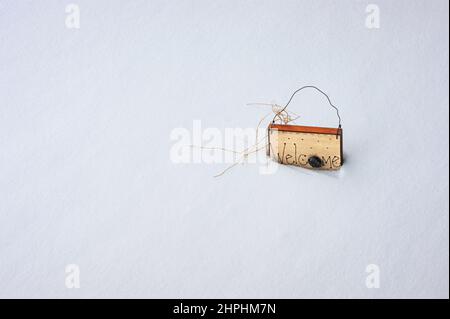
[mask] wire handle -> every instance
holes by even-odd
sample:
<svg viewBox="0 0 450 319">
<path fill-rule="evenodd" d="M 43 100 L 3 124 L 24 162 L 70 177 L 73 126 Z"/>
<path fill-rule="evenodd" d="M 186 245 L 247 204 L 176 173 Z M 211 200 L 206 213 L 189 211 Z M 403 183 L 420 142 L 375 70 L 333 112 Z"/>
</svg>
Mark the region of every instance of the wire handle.
<svg viewBox="0 0 450 319">
<path fill-rule="evenodd" d="M 340 129 L 341 127 L 341 118 L 339 113 L 339 109 L 332 103 L 328 95 L 316 86 L 308 85 L 309 86 L 304 86 L 296 90 L 291 96 L 289 100 L 285 106 L 280 111 L 276 113 L 272 121 L 273 124 L 275 122 L 275 118 L 280 114 L 285 111 L 288 106 L 291 102 L 295 95 L 299 92 L 304 89 L 311 88 L 316 90 L 321 93 L 327 98 L 328 102 L 332 108 L 333 107 L 336 111 L 336 113 L 339 121 L 338 126 Z"/>
</svg>

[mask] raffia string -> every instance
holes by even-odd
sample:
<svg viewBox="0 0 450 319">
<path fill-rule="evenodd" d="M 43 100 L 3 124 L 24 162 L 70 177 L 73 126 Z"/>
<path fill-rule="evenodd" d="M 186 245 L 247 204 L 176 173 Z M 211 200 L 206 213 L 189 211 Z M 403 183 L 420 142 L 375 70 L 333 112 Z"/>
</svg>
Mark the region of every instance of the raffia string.
<svg viewBox="0 0 450 319">
<path fill-rule="evenodd" d="M 241 163 L 249 157 L 249 155 L 254 154 L 268 147 L 267 140 L 267 135 L 265 135 L 263 139 L 259 140 L 258 136 L 259 134 L 259 130 L 264 121 L 271 115 L 274 114 L 274 123 L 288 124 L 294 121 L 300 117 L 293 112 L 289 112 L 281 106 L 276 104 L 264 103 L 248 103 L 247 106 L 270 106 L 272 109 L 272 111 L 263 116 L 259 121 L 256 127 L 256 132 L 255 143 L 251 146 L 241 151 L 238 151 L 221 147 L 207 147 L 201 146 L 191 145 L 191 147 L 196 148 L 203 150 L 211 150 L 229 152 L 240 155 L 240 158 L 222 171 L 213 177 L 219 177 L 223 175 L 231 169 Z M 260 145 L 263 140 L 265 143 L 264 145 Z"/>
</svg>

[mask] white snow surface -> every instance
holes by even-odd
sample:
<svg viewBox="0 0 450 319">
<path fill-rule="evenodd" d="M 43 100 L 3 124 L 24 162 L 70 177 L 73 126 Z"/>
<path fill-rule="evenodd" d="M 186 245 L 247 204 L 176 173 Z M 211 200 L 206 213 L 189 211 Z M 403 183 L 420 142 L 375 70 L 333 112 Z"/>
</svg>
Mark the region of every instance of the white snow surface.
<svg viewBox="0 0 450 319">
<path fill-rule="evenodd" d="M 447 0 L 375 1 L 380 10 L 380 29 L 366 28 L 368 1 L 348 0 L 343 1 L 271 0 L 247 1 L 73 0 L 80 7 L 80 29 L 68 29 L 65 24 L 67 1 L 0 0 L 0 298 L 449 298 L 449 5 Z M 339 172 L 318 172 L 282 165 L 275 174 L 261 175 L 256 164 L 239 165 L 220 178 L 211 177 L 228 165 L 224 164 L 176 164 L 170 159 L 171 133 L 177 126 L 192 130 L 193 120 L 200 120 L 204 128 L 254 127 L 268 109 L 244 106 L 249 102 L 285 103 L 294 89 L 311 83 L 326 91 L 342 113 L 346 163 Z M 298 124 L 335 126 L 335 116 L 322 97 L 309 90 L 298 96 L 290 107 L 302 116 Z M 78 264 L 80 272 L 80 288 L 66 288 L 66 265 Z M 366 266 L 374 264 L 379 267 L 380 288 L 368 288 Z"/>
</svg>

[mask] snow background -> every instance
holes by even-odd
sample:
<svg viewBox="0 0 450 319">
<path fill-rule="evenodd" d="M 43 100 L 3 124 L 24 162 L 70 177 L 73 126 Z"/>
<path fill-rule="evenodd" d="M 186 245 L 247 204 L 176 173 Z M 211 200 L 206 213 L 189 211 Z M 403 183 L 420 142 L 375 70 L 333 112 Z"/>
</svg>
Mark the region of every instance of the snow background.
<svg viewBox="0 0 450 319">
<path fill-rule="evenodd" d="M 81 29 L 65 28 L 67 1 L 0 1 L 0 297 L 38 297 L 87 298 L 113 297 L 188 298 L 408 298 L 449 298 L 449 93 L 448 1 L 374 1 L 380 8 L 381 29 L 365 28 L 367 1 L 296 0 L 272 1 L 145 1 L 77 0 L 81 10 Z M 211 177 L 227 164 L 174 164 L 170 159 L 172 129 L 180 126 L 192 130 L 193 120 L 201 120 L 204 128 L 254 127 L 266 109 L 244 107 L 247 102 L 285 102 L 296 88 L 314 83 L 328 93 L 343 117 L 345 165 L 338 173 L 319 173 L 282 165 L 274 175 L 259 175 L 257 165 L 240 166 L 219 179 Z M 321 96 L 309 91 L 294 99 L 292 110 L 304 116 L 300 124 L 335 126 L 335 116 Z M 81 289 L 65 288 L 65 266 L 79 264 Z M 366 289 L 366 265 L 379 265 L 381 288 Z"/>
</svg>

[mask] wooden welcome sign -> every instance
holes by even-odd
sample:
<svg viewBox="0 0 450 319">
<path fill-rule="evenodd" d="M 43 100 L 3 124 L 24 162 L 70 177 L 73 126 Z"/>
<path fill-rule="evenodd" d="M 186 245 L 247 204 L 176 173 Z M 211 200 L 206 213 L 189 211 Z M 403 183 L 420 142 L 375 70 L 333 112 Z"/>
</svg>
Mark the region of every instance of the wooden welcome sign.
<svg viewBox="0 0 450 319">
<path fill-rule="evenodd" d="M 341 125 L 341 121 L 338 109 L 332 104 L 328 96 L 322 91 L 316 87 L 312 86 L 305 86 L 294 92 L 289 101 L 283 109 L 276 114 L 272 122 L 268 127 L 268 145 L 267 154 L 274 160 L 282 164 L 294 165 L 312 169 L 329 170 L 335 170 L 340 168 L 343 163 L 343 134 Z M 336 110 L 339 121 L 338 128 L 290 125 L 288 124 L 277 124 L 275 120 L 278 115 L 285 111 L 295 94 L 306 88 L 314 88 L 326 96 L 331 106 Z"/>
</svg>

